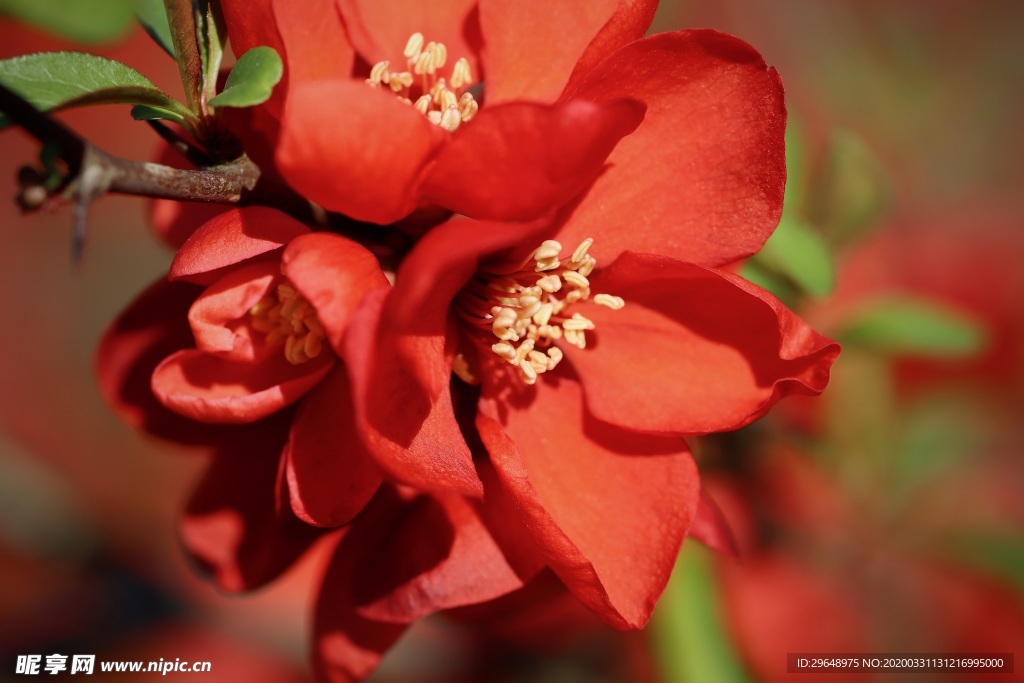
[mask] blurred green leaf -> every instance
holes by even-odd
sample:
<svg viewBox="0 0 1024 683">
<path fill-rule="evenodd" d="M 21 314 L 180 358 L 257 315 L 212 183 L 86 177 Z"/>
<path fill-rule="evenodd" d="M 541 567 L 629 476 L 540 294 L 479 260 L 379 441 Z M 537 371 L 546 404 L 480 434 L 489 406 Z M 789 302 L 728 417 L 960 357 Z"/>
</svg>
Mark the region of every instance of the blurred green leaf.
<svg viewBox="0 0 1024 683">
<path fill-rule="evenodd" d="M 890 355 L 921 356 L 935 358 L 960 358 L 972 356 L 982 350 L 986 342 L 985 331 L 976 321 L 964 314 L 930 300 L 908 296 L 881 298 L 865 306 L 848 321 L 838 336 L 843 343 Z"/>
<path fill-rule="evenodd" d="M 759 265 L 793 282 L 806 293 L 816 297 L 823 296 L 831 292 L 835 284 L 835 272 L 833 258 L 828 246 L 820 234 L 804 223 L 783 216 L 779 225 L 762 249 L 753 259 Z"/>
<path fill-rule="evenodd" d="M 173 40 L 171 33 L 163 0 L 135 0 L 135 16 L 139 23 L 156 43 L 169 55 L 173 58 L 174 54 Z"/>
<path fill-rule="evenodd" d="M 824 165 L 817 174 L 809 195 L 810 201 L 806 215 L 814 224 L 819 225 L 834 244 L 846 243 L 859 237 L 879 220 L 890 204 L 892 192 L 890 179 L 882 165 L 868 146 L 860 137 L 849 131 L 837 131 L 831 138 L 825 157 Z"/>
<path fill-rule="evenodd" d="M 784 214 L 792 216 L 798 216 L 803 214 L 807 185 L 809 160 L 807 156 L 806 141 L 802 126 L 798 118 L 792 112 L 788 118 L 785 136 L 787 176 L 784 199 Z"/>
<path fill-rule="evenodd" d="M 273 88 L 280 80 L 283 74 L 283 64 L 280 57 L 273 48 L 262 46 L 250 49 L 240 57 L 226 80 L 224 90 L 209 102 L 215 106 L 245 107 L 260 104 L 269 99 Z"/>
<path fill-rule="evenodd" d="M 7 15 L 64 38 L 81 43 L 94 44 L 112 41 L 124 36 L 131 27 L 134 10 L 133 0 L 0 0 L 0 15 Z"/>
<path fill-rule="evenodd" d="M 951 550 L 957 560 L 1011 583 L 1017 591 L 1024 595 L 1024 538 L 1004 533 L 989 532 L 985 533 L 960 534 L 951 539 Z"/>
<path fill-rule="evenodd" d="M 749 683 L 749 678 L 741 665 L 724 628 L 722 621 L 709 550 L 694 544 L 688 544 L 682 552 L 652 620 L 653 640 L 663 679 L 667 681 L 705 681 L 717 683 Z"/>
<path fill-rule="evenodd" d="M 119 62 L 89 54 L 73 52 L 49 52 L 21 56 L 0 61 L 0 83 L 15 91 L 38 108 L 45 111 L 89 105 L 118 103 L 139 104 L 169 111 L 185 117 L 191 117 L 190 113 L 177 102 L 161 91 L 137 71 Z M 0 129 L 8 124 L 6 118 L 0 116 Z"/>
<path fill-rule="evenodd" d="M 780 300 L 788 305 L 792 306 L 798 295 L 796 288 L 790 281 L 760 263 L 752 257 L 745 262 L 739 273 L 741 277 L 770 292 Z"/>
</svg>

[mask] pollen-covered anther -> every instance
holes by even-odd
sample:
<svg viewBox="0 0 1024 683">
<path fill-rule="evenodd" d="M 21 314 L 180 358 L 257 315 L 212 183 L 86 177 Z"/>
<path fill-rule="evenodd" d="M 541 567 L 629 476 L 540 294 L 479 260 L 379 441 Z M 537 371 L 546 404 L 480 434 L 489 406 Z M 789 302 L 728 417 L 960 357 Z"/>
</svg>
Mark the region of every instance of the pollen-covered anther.
<svg viewBox="0 0 1024 683">
<path fill-rule="evenodd" d="M 491 345 L 492 352 L 508 364 L 518 368 L 520 379 L 527 384 L 534 384 L 539 376 L 554 369 L 562 361 L 564 344 L 583 350 L 587 344 L 586 332 L 595 330 L 597 324 L 579 311 L 569 311 L 575 303 L 591 300 L 591 283 L 588 277 L 598 262 L 588 252 L 594 241 L 587 238 L 567 258 L 561 259 L 562 246 L 557 240 L 546 240 L 514 271 L 501 270 L 489 275 L 483 271 L 462 302 L 464 307 L 463 314 L 476 325 L 488 326 L 497 341 Z M 593 303 L 615 310 L 622 308 L 626 302 L 620 297 L 601 292 L 593 297 Z M 485 307 L 480 307 L 480 301 L 486 301 Z"/>
<path fill-rule="evenodd" d="M 276 288 L 275 293 L 266 295 L 249 310 L 252 327 L 258 331 L 265 333 L 265 343 L 272 345 L 284 342 L 284 356 L 290 363 L 298 365 L 318 356 L 322 350 L 326 332 L 316 315 L 312 306 L 289 284 L 283 283 Z"/>
<path fill-rule="evenodd" d="M 475 116 L 479 109 L 479 105 L 471 93 L 465 89 L 473 83 L 469 62 L 465 57 L 459 58 L 452 67 L 450 77 L 447 81 L 439 72 L 448 62 L 448 50 L 444 43 L 432 41 L 426 42 L 422 33 L 417 32 L 410 36 L 403 51 L 406 62 L 406 71 L 392 71 L 390 62 L 386 60 L 374 64 L 366 81 L 370 87 L 379 88 L 386 85 L 403 101 L 410 104 L 415 103 L 415 109 L 427 118 L 432 124 L 437 125 L 452 133 Z"/>
</svg>

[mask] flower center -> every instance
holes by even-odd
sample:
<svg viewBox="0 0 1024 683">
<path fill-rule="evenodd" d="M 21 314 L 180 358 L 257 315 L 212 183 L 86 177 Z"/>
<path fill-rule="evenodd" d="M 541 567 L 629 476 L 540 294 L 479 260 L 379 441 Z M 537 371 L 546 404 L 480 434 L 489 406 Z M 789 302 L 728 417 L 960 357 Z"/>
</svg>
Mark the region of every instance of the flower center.
<svg viewBox="0 0 1024 683">
<path fill-rule="evenodd" d="M 459 296 L 456 304 L 459 314 L 476 329 L 490 334 L 492 352 L 520 370 L 521 379 L 527 384 L 534 384 L 540 374 L 554 369 L 562 359 L 563 351 L 553 343 L 559 339 L 580 349 L 586 348 L 586 331 L 595 329 L 595 323 L 578 312 L 570 313 L 573 303 L 589 300 L 617 311 L 626 304 L 621 297 L 600 293 L 592 296 L 588 277 L 596 265 L 596 259 L 587 253 L 594 240 L 588 237 L 568 258 L 560 258 L 561 244 L 553 240 L 544 241 L 526 263 L 511 273 L 481 271 Z M 455 373 L 468 382 L 475 381 L 463 358 L 456 358 Z"/>
<path fill-rule="evenodd" d="M 472 119 L 479 107 L 472 94 L 464 89 L 472 83 L 469 62 L 464 58 L 458 58 L 451 70 L 448 80 L 438 75 L 447 60 L 447 48 L 443 43 L 431 42 L 424 44 L 424 36 L 417 32 L 410 37 L 403 52 L 407 68 L 403 71 L 391 71 L 391 63 L 387 60 L 376 63 L 372 68 L 366 83 L 375 88 L 387 86 L 404 102 L 411 105 L 433 123 L 440 126 L 449 132 L 454 132 L 461 124 Z"/>
<path fill-rule="evenodd" d="M 278 285 L 274 292 L 265 296 L 250 309 L 251 323 L 255 329 L 266 334 L 266 343 L 273 344 L 284 343 L 284 356 L 290 363 L 298 365 L 318 356 L 323 348 L 323 341 L 326 336 L 325 330 L 316 316 L 315 309 L 289 284 L 283 283 Z"/>
</svg>

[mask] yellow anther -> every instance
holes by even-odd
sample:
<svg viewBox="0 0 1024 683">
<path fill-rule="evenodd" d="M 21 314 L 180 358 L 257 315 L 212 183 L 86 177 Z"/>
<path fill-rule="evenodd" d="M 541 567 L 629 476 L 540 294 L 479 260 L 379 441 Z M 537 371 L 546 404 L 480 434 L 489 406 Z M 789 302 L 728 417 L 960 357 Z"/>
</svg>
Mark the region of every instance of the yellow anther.
<svg viewBox="0 0 1024 683">
<path fill-rule="evenodd" d="M 545 261 L 553 258 L 557 258 L 563 246 L 558 242 L 554 240 L 545 240 L 541 245 L 534 253 L 533 258 L 538 261 Z"/>
<path fill-rule="evenodd" d="M 604 293 L 599 293 L 593 297 L 593 301 L 598 304 L 609 308 L 613 310 L 618 310 L 624 307 L 625 303 L 624 298 Z"/>
<path fill-rule="evenodd" d="M 563 352 L 558 347 L 552 346 L 547 351 L 548 360 L 547 363 L 547 370 L 552 371 L 563 358 Z"/>
<path fill-rule="evenodd" d="M 516 350 L 516 364 L 520 364 L 529 353 L 534 350 L 535 342 L 533 339 L 525 339 Z"/>
<path fill-rule="evenodd" d="M 573 253 L 570 260 L 575 263 L 582 263 L 587 254 L 587 252 L 594 242 L 593 238 L 587 238 L 581 243 Z"/>
<path fill-rule="evenodd" d="M 538 310 L 531 316 L 535 324 L 539 326 L 547 326 L 553 314 L 553 305 L 549 303 L 538 304 Z"/>
<path fill-rule="evenodd" d="M 403 54 L 408 60 L 413 61 L 417 60 L 422 50 L 424 43 L 424 37 L 421 33 L 417 32 L 412 34 L 408 40 L 403 52 Z"/>
<path fill-rule="evenodd" d="M 589 280 L 583 275 L 575 271 L 566 271 L 562 277 L 567 283 L 578 289 L 589 287 Z"/>
<path fill-rule="evenodd" d="M 455 132 L 461 124 L 462 120 L 458 110 L 457 106 L 453 104 L 445 110 L 440 119 L 439 124 L 440 126 L 450 133 Z"/>
<path fill-rule="evenodd" d="M 439 78 L 435 84 L 430 89 L 430 94 L 432 98 L 432 103 L 440 105 L 443 94 L 448 91 L 448 89 L 444 78 Z"/>
<path fill-rule="evenodd" d="M 570 331 L 576 331 L 591 330 L 595 328 L 594 323 L 577 312 L 569 319 L 562 322 L 562 327 L 567 333 Z"/>
<path fill-rule="evenodd" d="M 452 70 L 451 79 L 452 88 L 459 89 L 471 83 L 472 79 L 469 63 L 464 57 L 457 60 Z"/>
<path fill-rule="evenodd" d="M 593 271 L 596 265 L 596 259 L 588 255 L 580 266 L 576 271 L 581 275 L 585 277 L 589 276 Z"/>
<path fill-rule="evenodd" d="M 524 382 L 529 385 L 535 384 L 537 377 L 537 370 L 529 363 L 520 364 L 520 367 Z"/>
<path fill-rule="evenodd" d="M 479 380 L 472 371 L 469 363 L 462 353 L 457 353 L 453 362 L 453 372 L 461 379 L 468 384 L 474 385 L 479 383 Z"/>
<path fill-rule="evenodd" d="M 454 109 L 458 110 L 458 101 L 456 95 L 451 91 L 446 89 L 440 93 L 440 102 L 439 104 L 442 110 Z M 460 119 L 461 121 L 461 114 Z"/>
<path fill-rule="evenodd" d="M 430 42 L 429 49 L 432 55 L 432 64 L 435 70 L 443 67 L 447 60 L 447 47 L 442 43 L 438 43 Z"/>
<path fill-rule="evenodd" d="M 460 99 L 458 106 L 463 122 L 468 122 L 475 116 L 479 109 L 479 105 L 475 100 L 472 94 L 468 92 L 465 92 Z"/>
<path fill-rule="evenodd" d="M 424 115 L 428 114 L 431 103 L 431 95 L 422 95 L 415 103 L 414 108 L 419 112 Z"/>
<path fill-rule="evenodd" d="M 416 75 L 433 74 L 436 70 L 433 64 L 433 53 L 431 52 L 425 51 L 420 54 L 413 67 L 413 71 Z"/>
<path fill-rule="evenodd" d="M 430 122 L 435 125 L 440 125 L 442 117 L 442 112 L 435 110 L 431 110 L 433 111 L 428 112 L 427 117 Z"/>
<path fill-rule="evenodd" d="M 511 343 L 504 341 L 493 344 L 491 347 L 492 351 L 504 359 L 511 362 L 516 359 L 517 356 L 515 347 Z"/>
<path fill-rule="evenodd" d="M 562 283 L 561 278 L 557 275 L 553 274 L 551 275 L 547 275 L 540 278 L 536 281 L 536 286 L 540 287 L 544 292 L 553 293 L 559 291 L 561 288 Z"/>
<path fill-rule="evenodd" d="M 386 84 L 389 83 L 390 78 L 389 74 L 390 62 L 386 60 L 377 63 L 372 67 L 368 81 L 377 84 L 382 83 Z"/>
</svg>

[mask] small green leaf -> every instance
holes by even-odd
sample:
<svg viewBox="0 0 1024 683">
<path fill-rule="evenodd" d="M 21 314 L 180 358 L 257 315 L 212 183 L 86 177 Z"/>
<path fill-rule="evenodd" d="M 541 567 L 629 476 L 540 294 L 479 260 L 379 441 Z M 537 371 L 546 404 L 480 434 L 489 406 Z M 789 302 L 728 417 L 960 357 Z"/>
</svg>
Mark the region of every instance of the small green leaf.
<svg viewBox="0 0 1024 683">
<path fill-rule="evenodd" d="M 762 249 L 754 258 L 758 264 L 789 279 L 807 293 L 818 298 L 831 292 L 835 284 L 835 273 L 832 255 L 827 244 L 820 234 L 808 225 L 784 216 L 779 225 Z"/>
<path fill-rule="evenodd" d="M 903 355 L 939 358 L 961 358 L 975 355 L 984 348 L 986 341 L 985 330 L 972 318 L 937 302 L 921 298 L 903 296 L 878 299 L 864 306 L 850 318 L 838 335 L 843 343 L 890 355 Z"/>
<path fill-rule="evenodd" d="M 124 36 L 131 27 L 134 8 L 133 0 L 0 0 L 0 16 L 7 15 L 67 39 L 82 43 L 94 44 L 112 41 Z"/>
<path fill-rule="evenodd" d="M 119 62 L 94 55 L 72 52 L 50 52 L 26 55 L 0 61 L 0 82 L 26 99 L 39 109 L 46 111 L 89 105 L 118 103 L 139 104 L 169 111 L 185 118 L 193 118 L 187 109 L 161 91 L 137 71 Z M 0 117 L 0 129 L 9 123 L 5 118 Z"/>
<path fill-rule="evenodd" d="M 196 20 L 202 69 L 204 94 L 208 102 L 215 97 L 220 68 L 223 56 L 223 48 L 226 37 L 226 31 L 222 14 L 220 10 L 219 3 L 213 0 L 199 0 L 196 11 Z"/>
<path fill-rule="evenodd" d="M 135 16 L 139 23 L 156 43 L 169 55 L 174 58 L 174 47 L 165 7 L 162 0 L 135 0 Z"/>
<path fill-rule="evenodd" d="M 185 119 L 178 113 L 161 108 L 144 105 L 136 105 L 131 110 L 131 115 L 133 119 L 141 121 L 158 120 L 168 120 L 176 123 L 180 125 L 187 125 Z"/>
<path fill-rule="evenodd" d="M 863 139 L 849 131 L 839 131 L 832 135 L 825 157 L 823 166 L 816 175 L 808 197 L 808 218 L 821 227 L 833 244 L 846 244 L 861 236 L 878 222 L 890 206 L 892 193 L 890 177 L 872 150 Z"/>
<path fill-rule="evenodd" d="M 741 664 L 723 625 L 710 556 L 711 551 L 693 544 L 688 544 L 681 554 L 652 620 L 653 642 L 663 681 L 713 681 L 717 683 L 749 683 L 750 679 Z"/>
<path fill-rule="evenodd" d="M 270 96 L 273 88 L 280 80 L 283 74 L 283 64 L 280 57 L 273 48 L 263 46 L 253 48 L 242 55 L 228 76 L 223 91 L 211 100 L 210 104 L 217 106 L 245 107 L 264 103 Z"/>
</svg>

